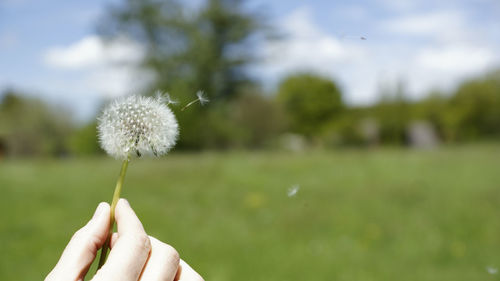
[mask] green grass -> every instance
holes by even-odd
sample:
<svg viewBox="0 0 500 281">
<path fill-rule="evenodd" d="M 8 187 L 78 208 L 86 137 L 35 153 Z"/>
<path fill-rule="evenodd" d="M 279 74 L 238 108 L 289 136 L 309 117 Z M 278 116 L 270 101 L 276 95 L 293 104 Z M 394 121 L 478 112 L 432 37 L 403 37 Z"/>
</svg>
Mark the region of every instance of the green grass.
<svg viewBox="0 0 500 281">
<path fill-rule="evenodd" d="M 133 161 L 129 167 L 122 196 L 128 198 L 149 234 L 169 243 L 178 249 L 182 257 L 208 280 L 281 280 L 285 281 L 302 280 L 416 280 L 499 280 L 499 276 L 487 274 L 486 266 L 500 267 L 500 144 L 449 148 L 436 151 L 418 151 L 391 149 L 335 152 L 316 151 L 299 154 L 254 152 L 217 154 L 175 154 L 159 159 Z M 5 160 L 0 163 L 0 280 L 41 280 L 54 265 L 72 233 L 89 219 L 99 201 L 110 201 L 121 162 L 110 159 L 93 159 L 43 160 Z M 294 197 L 287 197 L 288 187 L 298 183 L 302 187 Z"/>
</svg>

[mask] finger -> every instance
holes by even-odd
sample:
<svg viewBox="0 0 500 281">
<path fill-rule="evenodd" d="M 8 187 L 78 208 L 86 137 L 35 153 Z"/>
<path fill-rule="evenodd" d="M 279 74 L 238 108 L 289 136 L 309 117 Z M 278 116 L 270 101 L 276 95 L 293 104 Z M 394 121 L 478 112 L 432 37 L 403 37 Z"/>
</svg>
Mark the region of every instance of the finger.
<svg viewBox="0 0 500 281">
<path fill-rule="evenodd" d="M 204 281 L 204 279 L 193 269 L 184 261 L 181 258 L 180 263 L 178 273 L 177 273 L 175 281 Z"/>
<path fill-rule="evenodd" d="M 58 280 L 77 280 L 83 278 L 95 257 L 97 252 L 102 246 L 106 240 L 109 227 L 110 207 L 107 203 L 100 203 L 97 208 L 91 220 L 83 227 L 75 233 L 66 247 L 60 259 L 55 267 L 46 279 L 51 281 Z"/>
<path fill-rule="evenodd" d="M 116 221 L 118 228 L 118 236 L 109 255 L 108 259 L 102 268 L 98 271 L 94 280 L 106 280 L 135 281 L 138 279 L 147 260 L 151 249 L 151 244 L 149 238 L 145 232 L 141 223 L 127 201 L 121 198 L 116 206 L 115 215 Z"/>
<path fill-rule="evenodd" d="M 110 244 L 110 248 L 112 249 L 117 241 L 119 236 L 118 233 L 114 232 L 116 233 L 114 233 L 111 235 Z"/>
<path fill-rule="evenodd" d="M 162 242 L 153 237 L 150 237 L 152 248 L 150 256 L 147 262 L 141 277 L 141 281 L 173 281 L 179 266 L 179 254 L 173 247 Z"/>
</svg>

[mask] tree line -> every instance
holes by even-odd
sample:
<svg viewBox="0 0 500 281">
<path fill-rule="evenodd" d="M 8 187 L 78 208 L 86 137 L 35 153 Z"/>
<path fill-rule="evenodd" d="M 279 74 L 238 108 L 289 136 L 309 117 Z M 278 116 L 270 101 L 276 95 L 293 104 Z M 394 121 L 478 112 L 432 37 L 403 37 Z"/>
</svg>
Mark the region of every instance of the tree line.
<svg viewBox="0 0 500 281">
<path fill-rule="evenodd" d="M 308 73 L 291 75 L 283 80 L 274 94 L 264 94 L 255 90 L 242 93 L 231 100 L 201 107 L 192 107 L 185 111 L 180 110 L 181 106 L 173 107 L 181 125 L 181 135 L 177 150 L 224 149 L 263 149 L 286 148 L 282 141 L 291 134 L 301 138 L 306 146 L 318 146 L 326 148 L 353 146 L 362 147 L 378 145 L 408 145 L 408 129 L 413 122 L 424 121 L 432 127 L 436 135 L 442 143 L 462 143 L 483 140 L 500 140 L 500 71 L 494 71 L 486 75 L 463 82 L 456 90 L 450 93 L 431 92 L 426 98 L 416 101 L 408 100 L 399 89 L 387 95 L 374 105 L 361 107 L 349 106 L 344 103 L 340 89 L 334 82 L 324 77 Z M 96 124 L 94 120 L 82 125 L 73 122 L 69 111 L 47 104 L 42 101 L 7 89 L 0 97 L 0 154 L 18 156 L 44 155 L 60 156 L 101 153 L 96 136 Z"/>
</svg>

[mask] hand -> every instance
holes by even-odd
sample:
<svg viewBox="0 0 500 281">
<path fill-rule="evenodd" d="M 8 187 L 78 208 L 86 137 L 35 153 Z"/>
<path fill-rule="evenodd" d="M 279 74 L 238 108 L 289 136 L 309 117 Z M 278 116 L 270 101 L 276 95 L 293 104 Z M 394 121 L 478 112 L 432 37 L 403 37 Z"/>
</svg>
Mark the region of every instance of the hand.
<svg viewBox="0 0 500 281">
<path fill-rule="evenodd" d="M 91 280 L 96 281 L 149 281 L 157 280 L 180 281 L 203 281 L 202 277 L 195 272 L 190 266 L 180 259 L 177 251 L 172 247 L 154 238 L 147 235 L 140 221 L 125 199 L 120 199 L 116 207 L 115 216 L 118 232 L 113 234 L 111 240 L 111 250 L 107 261 Z M 103 245 L 107 237 L 109 228 L 110 206 L 106 203 L 100 203 L 97 208 L 91 220 L 82 228 L 75 233 L 66 247 L 59 261 L 44 281 L 83 280 L 98 251 Z"/>
</svg>

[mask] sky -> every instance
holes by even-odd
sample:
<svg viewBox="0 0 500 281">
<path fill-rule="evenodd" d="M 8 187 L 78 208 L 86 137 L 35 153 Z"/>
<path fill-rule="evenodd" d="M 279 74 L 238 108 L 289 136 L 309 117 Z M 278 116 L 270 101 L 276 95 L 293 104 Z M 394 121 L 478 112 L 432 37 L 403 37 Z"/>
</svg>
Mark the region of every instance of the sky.
<svg viewBox="0 0 500 281">
<path fill-rule="evenodd" d="M 285 36 L 279 41 L 259 43 L 255 51 L 265 59 L 249 69 L 250 73 L 262 82 L 266 89 L 272 91 L 283 77 L 291 73 L 312 71 L 332 79 L 342 88 L 344 101 L 353 105 L 366 105 L 381 99 L 381 90 L 403 85 L 409 98 L 418 99 L 435 90 L 450 92 L 465 79 L 476 77 L 500 67 L 500 0 L 426 0 L 414 1 L 406 0 L 338 1 L 316 0 L 303 1 L 297 0 L 248 0 L 248 8 L 266 12 L 271 23 Z M 144 53 L 140 45 L 124 38 L 105 45 L 96 32 L 96 23 L 105 13 L 107 4 L 121 0 L 66 1 L 62 0 L 0 0 L 0 90 L 10 88 L 17 89 L 53 103 L 70 107 L 76 119 L 83 120 L 93 117 L 102 100 L 136 92 L 149 82 L 152 76 L 119 62 L 138 62 Z M 189 0 L 189 5 L 198 6 L 203 0 Z"/>
</svg>

